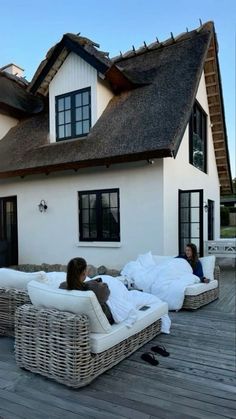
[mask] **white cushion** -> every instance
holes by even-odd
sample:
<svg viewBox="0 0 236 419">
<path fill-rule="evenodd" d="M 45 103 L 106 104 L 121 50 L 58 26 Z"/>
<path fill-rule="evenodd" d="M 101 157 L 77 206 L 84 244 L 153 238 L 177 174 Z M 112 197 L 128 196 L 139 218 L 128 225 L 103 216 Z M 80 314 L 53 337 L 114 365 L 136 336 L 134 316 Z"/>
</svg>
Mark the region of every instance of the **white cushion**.
<svg viewBox="0 0 236 419">
<path fill-rule="evenodd" d="M 145 311 L 138 310 L 138 318 L 136 322 L 129 328 L 123 323 L 115 324 L 111 326 L 111 331 L 107 334 L 98 334 L 92 333 L 90 334 L 91 352 L 94 353 L 100 353 L 112 347 L 127 338 L 139 332 L 157 320 L 163 315 L 168 313 L 168 304 L 164 302 L 158 302 Z"/>
<path fill-rule="evenodd" d="M 23 289 L 25 290 L 27 289 L 27 285 L 30 281 L 35 279 L 36 280 L 44 281 L 46 278 L 46 274 L 44 271 L 34 272 L 31 273 L 19 271 L 7 268 L 0 268 L 0 287 L 9 288 Z"/>
<path fill-rule="evenodd" d="M 203 273 L 205 277 L 210 279 L 210 281 L 213 281 L 214 279 L 214 274 L 215 262 L 216 260 L 215 255 L 210 255 L 212 256 L 207 256 L 199 258 L 199 259 L 201 262 L 203 270 Z"/>
<path fill-rule="evenodd" d="M 74 290 L 70 291 L 53 287 L 45 283 L 34 281 L 30 281 L 27 286 L 30 299 L 33 305 L 38 306 L 42 306 L 48 308 L 55 308 L 61 311 L 71 312 L 77 314 L 84 314 L 88 316 L 90 324 L 90 330 L 95 333 L 107 333 L 111 331 L 111 326 L 106 317 L 93 291 L 80 291 Z"/>
<path fill-rule="evenodd" d="M 218 282 L 217 280 L 213 280 L 208 283 L 202 283 L 194 284 L 190 286 L 186 287 L 185 291 L 185 295 L 191 296 L 195 296 L 207 291 L 214 289 L 218 287 Z"/>
</svg>

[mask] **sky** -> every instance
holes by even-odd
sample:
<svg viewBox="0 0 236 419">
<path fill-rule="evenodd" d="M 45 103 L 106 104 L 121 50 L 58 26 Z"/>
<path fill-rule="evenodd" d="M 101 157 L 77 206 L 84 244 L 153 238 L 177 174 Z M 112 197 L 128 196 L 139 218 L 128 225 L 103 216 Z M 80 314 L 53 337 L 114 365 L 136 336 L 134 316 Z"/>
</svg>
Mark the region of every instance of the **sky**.
<svg viewBox="0 0 236 419">
<path fill-rule="evenodd" d="M 171 31 L 174 36 L 186 31 L 194 29 L 200 26 L 200 18 L 203 23 L 210 20 L 214 22 L 219 45 L 219 57 L 224 103 L 232 177 L 236 177 L 235 168 L 236 162 L 235 139 L 235 42 L 236 0 L 198 0 L 194 2 L 187 0 L 115 0 L 42 0 L 38 1 L 30 0 L 0 0 L 0 67 L 13 62 L 23 68 L 27 80 L 31 80 L 38 66 L 50 48 L 61 39 L 64 33 L 70 32 L 87 37 L 99 44 L 101 50 L 109 52 L 111 57 L 117 56 L 122 52 L 141 46 L 145 40 L 147 44 L 156 40 L 163 41 L 170 37 Z"/>
</svg>

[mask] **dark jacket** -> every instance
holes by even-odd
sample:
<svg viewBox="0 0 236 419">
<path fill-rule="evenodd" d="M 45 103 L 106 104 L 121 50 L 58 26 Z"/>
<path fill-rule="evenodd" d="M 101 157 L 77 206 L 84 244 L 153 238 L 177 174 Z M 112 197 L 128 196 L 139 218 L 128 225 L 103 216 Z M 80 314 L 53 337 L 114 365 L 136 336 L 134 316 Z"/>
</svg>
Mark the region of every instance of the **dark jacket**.
<svg viewBox="0 0 236 419">
<path fill-rule="evenodd" d="M 110 294 L 109 286 L 105 283 L 103 283 L 101 278 L 98 278 L 94 280 L 90 280 L 82 283 L 80 287 L 76 288 L 76 290 L 83 291 L 88 291 L 90 290 L 94 292 L 100 304 L 102 309 L 108 320 L 110 324 L 114 324 L 114 320 L 111 312 L 106 302 L 107 301 Z M 65 281 L 60 284 L 59 288 L 62 289 L 67 289 L 67 282 Z"/>
</svg>

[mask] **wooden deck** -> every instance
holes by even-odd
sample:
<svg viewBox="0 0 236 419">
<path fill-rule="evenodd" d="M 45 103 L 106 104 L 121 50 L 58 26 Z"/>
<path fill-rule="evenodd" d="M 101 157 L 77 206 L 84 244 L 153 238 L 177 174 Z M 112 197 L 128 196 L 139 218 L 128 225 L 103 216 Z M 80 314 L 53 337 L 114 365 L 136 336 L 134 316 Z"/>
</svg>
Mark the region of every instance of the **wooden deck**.
<svg viewBox="0 0 236 419">
<path fill-rule="evenodd" d="M 207 419 L 236 418 L 235 335 L 235 273 L 231 267 L 224 266 L 222 270 L 219 300 L 194 312 L 183 311 L 171 314 L 172 326 L 170 335 L 160 335 L 131 356 L 101 376 L 90 385 L 81 389 L 73 390 L 37 375 L 17 368 L 14 359 L 14 340 L 10 338 L 0 338 L 0 418 L 8 419 L 27 418 L 31 419 L 60 418 L 66 419 L 89 418 L 125 418 L 142 419 L 161 418 L 180 419 L 203 418 Z M 151 366 L 140 359 L 140 355 L 156 344 L 165 344 L 170 355 L 167 359 L 158 355 L 159 366 Z"/>
</svg>

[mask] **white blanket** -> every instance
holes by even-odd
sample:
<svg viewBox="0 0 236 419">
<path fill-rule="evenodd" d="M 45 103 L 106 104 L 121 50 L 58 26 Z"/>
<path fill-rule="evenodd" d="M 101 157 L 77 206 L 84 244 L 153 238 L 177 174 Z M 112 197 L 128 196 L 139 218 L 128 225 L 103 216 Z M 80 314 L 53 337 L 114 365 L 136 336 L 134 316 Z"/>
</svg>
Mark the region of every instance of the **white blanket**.
<svg viewBox="0 0 236 419">
<path fill-rule="evenodd" d="M 107 303 L 110 309 L 114 319 L 115 323 L 124 322 L 129 328 L 133 325 L 137 319 L 138 313 L 139 308 L 145 305 L 149 305 L 150 306 L 157 303 L 157 302 L 161 302 L 159 298 L 149 293 L 141 292 L 136 290 L 128 291 L 128 290 L 121 281 L 115 278 L 108 275 L 100 275 L 92 279 L 101 278 L 103 282 L 107 283 L 110 290 L 110 294 Z M 161 317 L 162 321 L 162 327 L 161 331 L 164 333 L 169 333 L 170 325 L 170 320 L 168 315 L 166 315 Z"/>
<path fill-rule="evenodd" d="M 123 269 L 121 273 L 134 281 L 136 287 L 157 296 L 162 300 L 168 303 L 169 310 L 177 310 L 181 309 L 184 300 L 185 290 L 187 286 L 200 282 L 200 279 L 192 273 L 192 268 L 186 260 L 179 258 L 171 258 L 158 264 L 157 265 L 150 252 L 145 255 L 139 256 L 136 261 L 129 262 Z"/>
</svg>

